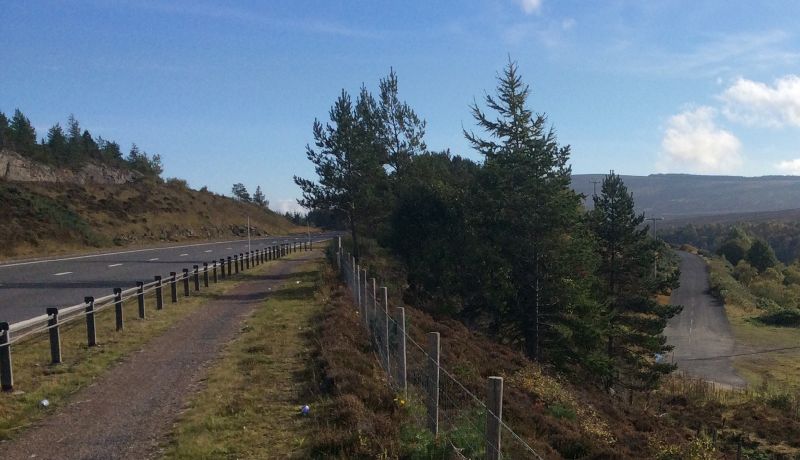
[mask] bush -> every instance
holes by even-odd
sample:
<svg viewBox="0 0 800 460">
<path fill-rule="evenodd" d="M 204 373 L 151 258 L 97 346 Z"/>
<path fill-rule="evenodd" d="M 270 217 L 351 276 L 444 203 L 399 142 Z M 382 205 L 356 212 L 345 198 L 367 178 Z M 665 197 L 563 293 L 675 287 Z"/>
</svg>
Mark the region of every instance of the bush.
<svg viewBox="0 0 800 460">
<path fill-rule="evenodd" d="M 761 315 L 758 320 L 765 324 L 769 325 L 787 327 L 796 327 L 800 326 L 800 310 L 794 309 L 779 309 L 779 310 Z"/>
</svg>

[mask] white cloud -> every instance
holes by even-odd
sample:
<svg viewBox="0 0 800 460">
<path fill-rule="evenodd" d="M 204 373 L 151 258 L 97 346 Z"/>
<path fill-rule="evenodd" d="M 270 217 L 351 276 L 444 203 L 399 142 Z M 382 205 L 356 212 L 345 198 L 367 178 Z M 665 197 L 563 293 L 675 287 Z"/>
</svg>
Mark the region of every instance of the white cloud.
<svg viewBox="0 0 800 460">
<path fill-rule="evenodd" d="M 542 0 L 516 0 L 517 2 L 525 13 L 526 14 L 530 14 L 538 12 L 541 8 L 542 4 Z"/>
<path fill-rule="evenodd" d="M 299 205 L 295 199 L 281 199 L 277 200 L 270 200 L 270 209 L 281 214 L 288 212 L 293 213 L 298 212 L 302 214 L 306 214 L 307 210 Z"/>
<path fill-rule="evenodd" d="M 561 27 L 564 31 L 568 31 L 572 30 L 575 26 L 577 21 L 573 18 L 566 18 L 568 19 L 564 19 L 561 23 Z"/>
<path fill-rule="evenodd" d="M 800 175 L 800 158 L 794 158 L 796 159 L 781 161 L 776 165 L 777 169 L 787 174 L 792 175 Z"/>
<path fill-rule="evenodd" d="M 718 127 L 715 122 L 717 112 L 713 107 L 702 106 L 695 109 L 687 110 L 670 118 L 667 124 L 662 141 L 662 151 L 658 167 L 665 171 L 708 173 L 724 173 L 736 171 L 742 165 L 741 143 L 737 137 L 730 132 Z"/>
<path fill-rule="evenodd" d="M 800 127 L 800 75 L 793 75 L 789 74 L 776 80 L 772 86 L 764 83 L 742 78 L 738 79 L 720 95 L 720 99 L 724 102 L 723 113 L 731 120 L 751 125 L 769 126 L 774 127 L 791 126 Z"/>
</svg>

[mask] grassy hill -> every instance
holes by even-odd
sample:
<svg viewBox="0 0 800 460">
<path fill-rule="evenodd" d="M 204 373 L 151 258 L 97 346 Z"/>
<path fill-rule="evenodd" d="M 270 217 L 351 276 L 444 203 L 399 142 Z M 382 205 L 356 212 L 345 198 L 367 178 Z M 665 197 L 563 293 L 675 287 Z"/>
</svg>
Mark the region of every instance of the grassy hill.
<svg viewBox="0 0 800 460">
<path fill-rule="evenodd" d="M 209 192 L 192 190 L 182 181 L 173 179 L 165 182 L 149 178 L 141 178 L 133 182 L 124 184 L 83 184 L 0 181 L 0 242 L 0 258 L 38 256 L 69 253 L 94 248 L 149 245 L 170 242 L 243 237 L 247 235 L 247 216 L 251 222 L 251 234 L 254 236 L 304 231 L 277 214 L 253 204 L 241 202 Z"/>
<path fill-rule="evenodd" d="M 646 176 L 621 176 L 629 190 L 633 193 L 638 211 L 649 215 L 660 216 L 668 219 L 680 217 L 707 215 L 719 215 L 733 213 L 770 212 L 797 208 L 800 201 L 800 176 L 774 176 L 752 177 L 689 175 L 685 174 L 657 174 Z M 593 181 L 601 181 L 604 176 L 599 174 L 572 175 L 572 185 L 575 190 L 587 196 L 587 206 L 592 206 Z"/>
</svg>

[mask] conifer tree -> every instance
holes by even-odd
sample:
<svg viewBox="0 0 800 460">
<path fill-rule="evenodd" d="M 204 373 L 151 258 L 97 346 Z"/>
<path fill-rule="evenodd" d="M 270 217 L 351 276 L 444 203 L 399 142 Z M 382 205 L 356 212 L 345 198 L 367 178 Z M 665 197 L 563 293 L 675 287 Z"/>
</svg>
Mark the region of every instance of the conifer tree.
<svg viewBox="0 0 800 460">
<path fill-rule="evenodd" d="M 253 195 L 253 202 L 258 205 L 265 208 L 268 207 L 268 202 L 265 197 L 259 185 L 257 187 Z"/>
<path fill-rule="evenodd" d="M 381 140 L 387 151 L 389 165 L 397 176 L 401 174 L 402 170 L 406 168 L 412 157 L 425 152 L 427 148 L 424 141 L 426 123 L 418 117 L 414 110 L 405 102 L 400 101 L 398 93 L 398 78 L 394 70 L 390 69 L 389 75 L 385 78 L 380 80 L 379 115 L 382 125 Z"/>
<path fill-rule="evenodd" d="M 9 126 L 9 121 L 6 115 L 2 112 L 0 112 L 0 149 L 8 146 L 9 138 L 9 132 L 8 134 Z"/>
<path fill-rule="evenodd" d="M 57 162 L 61 163 L 65 161 L 68 155 L 68 150 L 67 139 L 63 130 L 60 125 L 57 123 L 49 129 L 47 137 L 47 146 L 51 154 Z"/>
<path fill-rule="evenodd" d="M 496 96 L 486 95 L 485 104 L 495 113 L 490 116 L 474 103 L 472 113 L 478 124 L 490 137 L 484 138 L 467 131 L 465 137 L 485 159 L 480 181 L 480 196 L 476 205 L 477 221 L 471 223 L 490 246 L 483 253 L 493 258 L 485 282 L 494 284 L 496 298 L 488 300 L 494 331 L 505 330 L 519 334 L 528 355 L 534 359 L 547 358 L 563 363 L 584 361 L 603 369 L 604 365 L 594 352 L 601 328 L 598 305 L 591 298 L 592 276 L 595 264 L 591 242 L 582 228 L 579 211 L 581 199 L 570 187 L 569 146 L 559 146 L 553 130 L 546 128 L 546 117 L 533 114 L 526 104 L 531 91 L 522 81 L 515 63 L 509 62 L 499 80 Z"/>
<path fill-rule="evenodd" d="M 359 257 L 359 236 L 361 232 L 374 226 L 377 216 L 381 214 L 382 201 L 387 192 L 386 172 L 384 168 L 386 153 L 380 138 L 381 126 L 377 102 L 363 86 L 355 104 L 344 89 L 329 111 L 330 122 L 324 124 L 316 119 L 313 126 L 314 148 L 308 145 L 306 149 L 306 156 L 314 164 L 319 182 L 294 176 L 295 183 L 300 187 L 303 197 L 297 202 L 306 209 L 333 210 L 346 215 L 354 246 L 354 256 Z"/>
<path fill-rule="evenodd" d="M 665 288 L 665 283 L 671 283 L 676 277 L 668 277 L 663 280 L 655 279 L 652 267 L 659 244 L 647 236 L 648 226 L 642 226 L 644 215 L 635 213 L 633 197 L 619 176 L 612 172 L 603 179 L 601 194 L 594 196 L 594 208 L 589 215 L 590 225 L 597 239 L 601 261 L 599 266 L 600 288 L 601 295 L 607 307 L 608 328 L 606 332 L 606 351 L 619 373 L 618 382 L 629 388 L 644 390 L 654 388 L 660 377 L 674 369 L 672 365 L 660 361 L 659 357 L 667 353 L 672 347 L 667 345 L 663 331 L 669 319 L 680 311 L 680 307 L 669 305 L 658 305 L 654 296 Z M 606 384 L 614 383 L 612 379 L 607 379 Z"/>
<path fill-rule="evenodd" d="M 20 153 L 31 155 L 35 154 L 37 145 L 36 132 L 29 119 L 18 109 L 16 109 L 9 126 L 10 139 L 15 149 Z"/>
</svg>

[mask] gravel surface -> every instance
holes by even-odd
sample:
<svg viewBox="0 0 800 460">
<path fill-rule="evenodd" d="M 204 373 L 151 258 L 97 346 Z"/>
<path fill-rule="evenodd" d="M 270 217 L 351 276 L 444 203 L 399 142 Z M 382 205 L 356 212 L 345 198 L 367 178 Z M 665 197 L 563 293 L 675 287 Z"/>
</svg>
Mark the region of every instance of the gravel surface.
<svg viewBox="0 0 800 460">
<path fill-rule="evenodd" d="M 75 394 L 67 406 L 28 430 L 12 442 L 0 445 L 0 456 L 4 459 L 142 459 L 159 457 L 160 449 L 178 415 L 204 377 L 206 369 L 224 345 L 236 336 L 246 318 L 269 294 L 269 289 L 278 286 L 286 275 L 296 270 L 306 260 L 320 256 L 316 251 L 292 260 L 283 260 L 254 279 L 243 282 L 217 299 L 208 301 L 196 314 L 180 320 L 161 336 L 153 340 L 110 370 L 90 386 Z"/>
<path fill-rule="evenodd" d="M 730 355 L 736 352 L 736 343 L 723 304 L 710 295 L 708 272 L 705 262 L 699 256 L 681 251 L 680 276 L 680 287 L 673 292 L 670 299 L 671 304 L 683 305 L 683 311 L 677 316 L 671 319 L 665 331 L 669 344 L 674 345 L 673 358 L 678 365 L 678 369 L 686 374 L 734 387 L 744 387 L 745 382 L 733 367 Z"/>
</svg>

